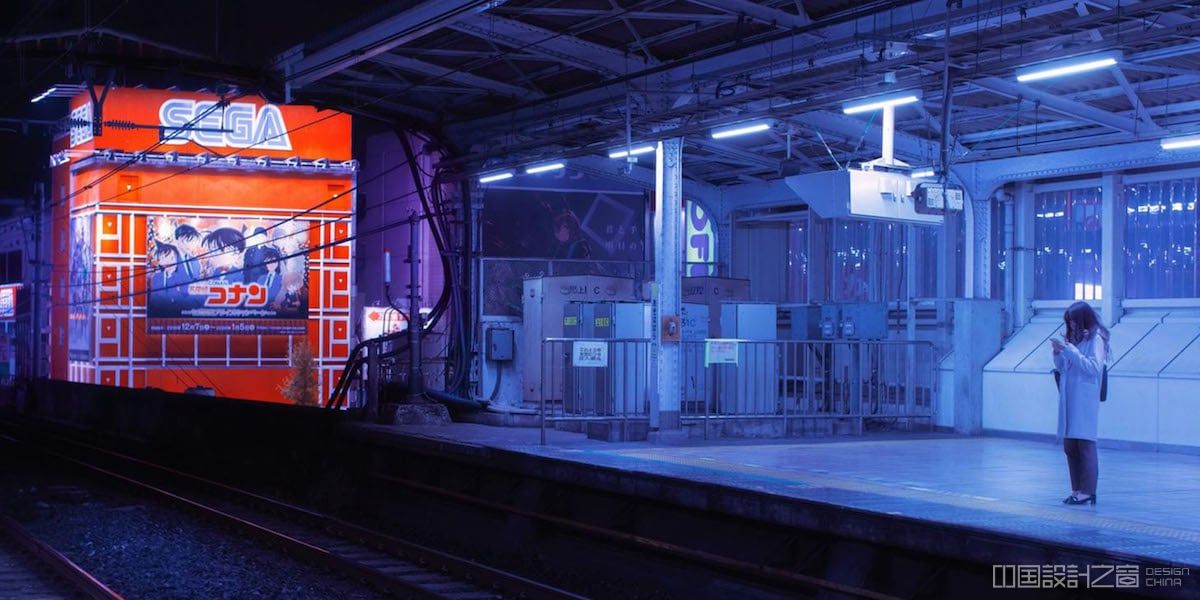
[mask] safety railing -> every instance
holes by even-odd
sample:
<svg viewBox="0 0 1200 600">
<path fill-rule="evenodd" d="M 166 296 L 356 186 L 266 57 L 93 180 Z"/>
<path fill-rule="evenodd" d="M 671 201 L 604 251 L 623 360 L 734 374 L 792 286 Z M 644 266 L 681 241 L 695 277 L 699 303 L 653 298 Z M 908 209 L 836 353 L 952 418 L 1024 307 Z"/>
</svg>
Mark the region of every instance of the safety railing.
<svg viewBox="0 0 1200 600">
<path fill-rule="evenodd" d="M 582 339 L 548 338 L 543 341 L 541 361 L 540 404 L 541 443 L 545 443 L 546 425 L 560 422 L 612 421 L 625 428 L 631 420 L 648 418 L 653 379 L 650 368 L 650 339 Z"/>
<path fill-rule="evenodd" d="M 708 339 L 682 342 L 682 377 L 681 418 L 686 422 L 701 422 L 708 437 L 710 421 L 755 418 L 783 419 L 783 435 L 790 431 L 788 420 L 812 421 L 835 419 L 861 433 L 874 419 L 885 426 L 903 422 L 910 429 L 923 422 L 932 428 L 937 384 L 935 344 L 922 341 L 773 340 L 765 341 Z M 833 422 L 824 427 L 832 433 Z"/>
</svg>

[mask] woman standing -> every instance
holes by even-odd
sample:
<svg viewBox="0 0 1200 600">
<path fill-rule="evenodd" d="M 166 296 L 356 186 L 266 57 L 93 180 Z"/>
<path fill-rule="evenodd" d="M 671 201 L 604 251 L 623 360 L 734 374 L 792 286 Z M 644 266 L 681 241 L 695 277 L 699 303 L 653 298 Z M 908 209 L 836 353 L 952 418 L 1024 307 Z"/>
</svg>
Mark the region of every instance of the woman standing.
<svg viewBox="0 0 1200 600">
<path fill-rule="evenodd" d="M 1096 488 L 1098 476 L 1098 461 L 1096 443 L 1102 374 L 1109 355 L 1109 332 L 1100 324 L 1092 307 L 1085 302 L 1075 302 L 1064 312 L 1065 340 L 1052 339 L 1055 366 L 1060 374 L 1057 439 L 1062 441 L 1067 458 L 1073 493 L 1062 502 L 1071 505 L 1096 504 Z"/>
</svg>

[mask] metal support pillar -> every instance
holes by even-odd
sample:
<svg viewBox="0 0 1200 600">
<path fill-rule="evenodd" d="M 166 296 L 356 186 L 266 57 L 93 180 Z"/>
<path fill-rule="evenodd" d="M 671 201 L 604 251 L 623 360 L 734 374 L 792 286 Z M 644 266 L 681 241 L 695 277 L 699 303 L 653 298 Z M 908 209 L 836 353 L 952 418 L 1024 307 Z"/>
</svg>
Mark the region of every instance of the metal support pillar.
<svg viewBox="0 0 1200 600">
<path fill-rule="evenodd" d="M 1004 273 L 1004 306 L 1008 313 L 1004 334 L 1006 336 L 1014 330 L 1016 325 L 1016 303 L 1017 277 L 1016 258 L 1018 254 L 1016 249 L 1017 241 L 1015 227 L 1015 200 L 1012 194 L 1002 193 L 999 200 L 1003 202 L 1004 217 L 1003 222 L 1003 241 L 1005 252 L 1006 267 Z"/>
<path fill-rule="evenodd" d="M 1115 325 L 1121 318 L 1121 306 L 1125 291 L 1124 279 L 1125 213 L 1122 205 L 1123 189 L 1121 174 L 1109 172 L 1103 175 L 1101 180 L 1102 192 L 1101 253 L 1102 266 L 1101 279 L 1101 290 L 1097 295 L 1101 302 L 1101 319 L 1103 324 L 1108 327 Z"/>
<path fill-rule="evenodd" d="M 410 267 L 409 280 L 409 310 L 408 333 L 409 349 L 408 390 L 407 398 L 409 402 L 418 402 L 423 400 L 423 371 L 421 363 L 422 353 L 421 339 L 422 321 L 420 313 L 420 261 L 421 219 L 414 213 L 410 220 L 410 236 L 407 261 Z"/>
<path fill-rule="evenodd" d="M 916 313 L 918 292 L 918 271 L 924 266 L 918 261 L 916 250 L 919 244 L 919 226 L 909 224 L 906 228 L 906 245 L 907 251 L 905 257 L 906 265 L 905 322 L 906 328 L 905 339 L 911 342 L 917 340 L 917 317 Z M 916 363 L 915 346 L 908 344 L 905 351 L 906 376 L 904 393 L 905 409 L 905 414 L 913 414 L 915 403 L 915 390 L 912 384 L 916 379 Z M 928 269 L 928 264 L 923 267 Z"/>
<path fill-rule="evenodd" d="M 379 415 L 379 394 L 382 381 L 380 370 L 380 344 L 370 342 L 367 346 L 367 376 L 366 397 L 365 402 L 368 421 L 375 421 Z"/>
<path fill-rule="evenodd" d="M 1034 262 L 1035 257 L 1034 220 L 1034 196 L 1032 183 L 1021 182 L 1016 185 L 1014 197 L 1014 209 L 1015 241 L 1010 258 L 1014 271 L 1015 282 L 1013 300 L 1014 329 L 1022 327 L 1030 321 L 1033 315 L 1033 311 L 1031 302 L 1034 296 Z"/>
<path fill-rule="evenodd" d="M 42 279 L 43 245 L 42 239 L 44 218 L 44 214 L 46 210 L 46 195 L 44 185 L 40 184 L 37 187 L 37 198 L 38 206 L 33 219 L 34 270 L 32 285 L 32 311 L 29 322 L 29 334 L 31 338 L 31 346 L 30 365 L 28 373 L 35 380 L 42 375 L 41 367 L 42 361 Z"/>
<path fill-rule="evenodd" d="M 681 306 L 681 277 L 683 250 L 681 233 L 682 217 L 682 138 L 672 138 L 659 142 L 657 147 L 655 208 L 653 224 L 656 285 L 652 300 L 653 335 L 651 349 L 651 361 L 656 369 L 656 390 L 651 406 L 650 425 L 653 430 L 680 430 L 680 379 L 681 349 L 678 342 L 663 342 L 663 328 L 666 318 L 679 315 Z"/>
</svg>

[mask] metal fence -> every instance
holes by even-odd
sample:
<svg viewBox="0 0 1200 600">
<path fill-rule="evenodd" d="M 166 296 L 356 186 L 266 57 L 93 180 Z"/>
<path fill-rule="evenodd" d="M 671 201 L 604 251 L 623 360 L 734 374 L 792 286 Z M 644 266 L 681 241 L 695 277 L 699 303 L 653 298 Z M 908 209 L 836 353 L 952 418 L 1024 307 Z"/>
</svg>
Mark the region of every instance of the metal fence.
<svg viewBox="0 0 1200 600">
<path fill-rule="evenodd" d="M 681 417 L 685 422 L 702 423 L 707 438 L 710 422 L 781 418 L 783 435 L 790 431 L 789 422 L 837 420 L 861 434 L 872 421 L 887 424 L 901 423 L 911 428 L 924 423 L 932 428 L 938 380 L 936 345 L 928 341 L 750 340 L 701 340 L 681 342 Z M 540 414 L 543 444 L 546 424 L 566 421 L 613 420 L 627 421 L 648 418 L 656 379 L 650 363 L 650 339 L 577 339 L 551 338 L 543 341 Z"/>
<path fill-rule="evenodd" d="M 925 420 L 932 427 L 937 383 L 935 345 L 929 342 L 884 341 L 784 340 L 761 341 L 739 340 L 683 341 L 681 417 L 686 420 L 738 419 L 748 417 L 790 419 L 839 419 L 850 423 L 859 434 L 868 420 L 904 421 L 908 425 Z"/>
<path fill-rule="evenodd" d="M 541 372 L 541 439 L 545 444 L 545 427 L 548 422 L 602 420 L 608 421 L 619 420 L 624 427 L 628 420 L 648 418 L 653 380 L 650 369 L 650 339 L 579 339 L 549 338 L 543 341 Z"/>
</svg>

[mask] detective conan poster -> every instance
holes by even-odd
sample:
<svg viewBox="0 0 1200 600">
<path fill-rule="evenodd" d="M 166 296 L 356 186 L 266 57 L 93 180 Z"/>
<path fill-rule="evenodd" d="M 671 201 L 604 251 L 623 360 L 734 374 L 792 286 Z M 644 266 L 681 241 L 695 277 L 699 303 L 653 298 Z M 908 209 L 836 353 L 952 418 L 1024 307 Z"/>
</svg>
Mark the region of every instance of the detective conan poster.
<svg viewBox="0 0 1200 600">
<path fill-rule="evenodd" d="M 306 222 L 257 219 L 192 218 L 169 216 L 150 216 L 147 221 L 147 312 L 147 332 L 153 334 L 191 334 L 302 335 L 307 332 L 308 292 L 307 250 L 310 246 Z"/>
<path fill-rule="evenodd" d="M 68 331 L 68 355 L 71 360 L 88 360 L 92 359 L 93 341 L 94 281 L 92 276 L 95 266 L 92 239 L 94 215 L 72 217 L 70 221 L 71 235 L 69 282 Z"/>
</svg>

